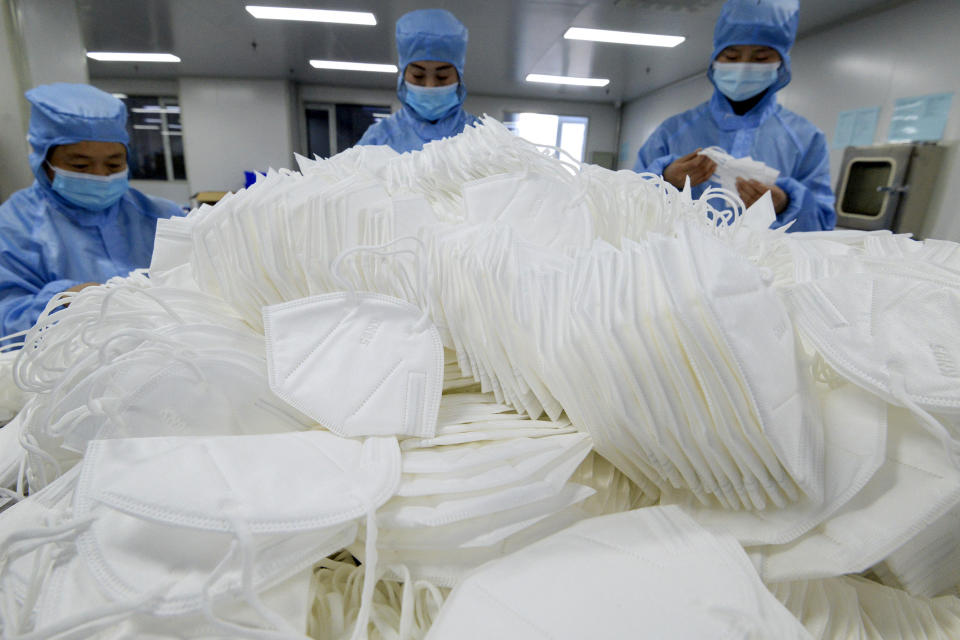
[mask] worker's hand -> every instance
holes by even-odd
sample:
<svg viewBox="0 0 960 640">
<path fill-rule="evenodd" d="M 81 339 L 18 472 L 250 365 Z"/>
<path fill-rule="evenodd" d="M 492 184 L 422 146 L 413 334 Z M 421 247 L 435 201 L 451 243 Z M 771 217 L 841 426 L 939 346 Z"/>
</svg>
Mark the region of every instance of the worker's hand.
<svg viewBox="0 0 960 640">
<path fill-rule="evenodd" d="M 86 282 L 88 283 L 83 283 L 67 289 L 63 292 L 78 292 L 88 287 L 93 286 L 97 286 L 101 283 L 93 282 Z"/>
<path fill-rule="evenodd" d="M 695 186 L 708 180 L 716 170 L 716 163 L 707 156 L 699 155 L 699 148 L 693 152 L 677 159 L 665 168 L 663 172 L 664 179 L 677 188 L 683 189 L 686 176 L 690 177 L 691 186 Z"/>
<path fill-rule="evenodd" d="M 67 289 L 62 293 L 74 293 L 79 292 L 88 287 L 93 286 L 97 286 L 101 283 L 93 282 L 89 282 L 85 283 L 79 284 Z M 64 301 L 60 303 L 63 308 L 69 307 L 70 302 Z"/>
<path fill-rule="evenodd" d="M 755 203 L 765 192 L 770 191 L 775 212 L 778 214 L 785 210 L 789 202 L 789 198 L 783 190 L 777 186 L 764 184 L 756 180 L 749 180 L 741 178 L 737 178 L 736 185 L 739 195 L 743 202 L 748 207 Z"/>
</svg>

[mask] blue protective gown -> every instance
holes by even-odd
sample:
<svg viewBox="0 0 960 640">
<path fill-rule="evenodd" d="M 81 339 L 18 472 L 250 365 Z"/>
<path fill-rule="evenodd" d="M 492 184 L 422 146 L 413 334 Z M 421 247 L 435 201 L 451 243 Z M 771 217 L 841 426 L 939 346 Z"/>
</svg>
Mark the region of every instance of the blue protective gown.
<svg viewBox="0 0 960 640">
<path fill-rule="evenodd" d="M 32 186 L 14 193 L 0 208 L 0 337 L 31 327 L 51 297 L 73 286 L 87 282 L 103 282 L 112 277 L 129 273 L 133 269 L 148 266 L 151 258 L 157 219 L 184 213 L 176 203 L 129 189 L 119 201 L 105 210 L 93 211 L 77 207 L 69 203 L 53 190 L 42 166 L 50 147 L 87 140 L 127 142 L 126 111 L 123 103 L 109 95 L 86 85 L 55 84 L 39 87 L 26 93 L 32 108 L 29 137 L 33 150 L 30 160 L 36 179 Z"/>
<path fill-rule="evenodd" d="M 424 9 L 412 11 L 400 17 L 396 25 L 399 71 L 397 82 L 397 95 L 404 104 L 401 110 L 370 126 L 357 143 L 363 145 L 387 145 L 400 153 L 421 149 L 425 143 L 457 135 L 468 125 L 476 123 L 478 119 L 464 110 L 462 104 L 466 94 L 464 79 L 464 69 L 468 39 L 468 30 L 448 11 L 440 9 Z M 459 82 L 457 94 L 459 103 L 435 122 L 425 120 L 406 104 L 406 87 L 403 78 L 408 63 L 425 60 L 448 62 L 458 71 Z"/>
<path fill-rule="evenodd" d="M 476 117 L 459 107 L 451 114 L 433 123 L 424 120 L 409 107 L 405 105 L 402 109 L 370 126 L 357 144 L 364 145 L 387 145 L 400 153 L 421 149 L 427 142 L 457 135 L 462 132 L 467 125 L 471 125 L 479 121 Z"/>
<path fill-rule="evenodd" d="M 780 106 L 776 100 L 776 93 L 790 82 L 790 51 L 796 32 L 798 6 L 794 0 L 731 0 L 725 4 L 715 30 L 713 60 L 726 47 L 739 44 L 754 44 L 772 47 L 781 54 L 782 63 L 777 80 L 755 106 L 744 115 L 736 115 L 728 99 L 717 88 L 709 101 L 666 120 L 651 135 L 640 149 L 634 171 L 660 174 L 675 160 L 699 148 L 719 146 L 735 157 L 749 156 L 779 170 L 781 174 L 776 183 L 788 196 L 790 202 L 771 227 L 776 228 L 795 220 L 791 231 L 833 230 L 836 221 L 835 198 L 830 183 L 828 147 L 823 132 L 803 117 Z M 708 186 L 717 186 L 709 182 L 693 187 L 693 197 L 699 197 Z M 707 75 L 713 83 L 712 66 Z"/>
</svg>

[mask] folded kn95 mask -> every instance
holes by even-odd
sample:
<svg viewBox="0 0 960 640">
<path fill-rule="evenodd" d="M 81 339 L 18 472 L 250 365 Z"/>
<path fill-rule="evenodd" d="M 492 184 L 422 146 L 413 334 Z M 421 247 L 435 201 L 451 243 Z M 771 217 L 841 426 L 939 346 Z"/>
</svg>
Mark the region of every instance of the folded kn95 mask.
<svg viewBox="0 0 960 640">
<path fill-rule="evenodd" d="M 310 297 L 263 308 L 269 385 L 280 398 L 332 431 L 343 436 L 402 436 L 431 437 L 435 434 L 443 374 L 443 349 L 437 328 L 421 310 L 402 300 L 381 294 L 342 292 Z"/>
</svg>

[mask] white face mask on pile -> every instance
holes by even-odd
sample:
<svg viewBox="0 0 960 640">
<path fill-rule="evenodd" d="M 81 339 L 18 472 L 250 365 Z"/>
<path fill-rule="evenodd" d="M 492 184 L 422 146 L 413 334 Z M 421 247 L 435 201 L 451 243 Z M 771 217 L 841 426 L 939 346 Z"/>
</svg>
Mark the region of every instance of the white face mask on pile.
<svg viewBox="0 0 960 640">
<path fill-rule="evenodd" d="M 676 238 L 653 238 L 645 243 L 624 242 L 622 251 L 601 243 L 542 274 L 519 269 L 520 281 L 513 293 L 522 292 L 527 296 L 512 303 L 529 309 L 530 319 L 521 325 L 537 348 L 537 367 L 546 387 L 575 423 L 591 433 L 599 451 L 648 493 L 648 485 L 690 488 L 703 503 L 713 498 L 728 508 L 764 509 L 769 503 L 781 506 L 806 496 L 817 502 L 822 494 L 822 430 L 815 418 L 805 422 L 803 412 L 808 400 L 801 395 L 792 326 L 786 310 L 758 268 L 695 228 L 682 228 Z"/>
<path fill-rule="evenodd" d="M 780 174 L 778 170 L 750 157 L 735 158 L 721 148 L 713 146 L 702 149 L 699 154 L 708 157 L 716 163 L 717 167 L 711 179 L 719 183 L 721 187 L 737 194 L 736 179 L 740 178 L 751 180 L 756 180 L 766 185 L 773 185 Z"/>
<path fill-rule="evenodd" d="M 861 572 L 876 564 L 960 503 L 960 470 L 948 458 L 941 444 L 925 430 L 919 417 L 901 408 L 890 406 L 888 412 L 887 448 L 884 462 L 864 487 L 827 520 L 790 544 L 777 546 L 751 547 L 762 559 L 761 574 L 767 582 L 819 578 Z"/>
<path fill-rule="evenodd" d="M 764 587 L 742 548 L 732 538 L 711 535 L 674 507 L 653 507 L 584 521 L 547 538 L 534 543 L 520 551 L 482 566 L 454 588 L 426 638 L 564 639 L 650 637 L 655 638 L 756 637 L 810 639 L 805 630 Z"/>
<path fill-rule="evenodd" d="M 761 512 L 735 511 L 703 506 L 685 491 L 669 491 L 661 497 L 661 504 L 678 504 L 702 525 L 712 531 L 732 533 L 743 545 L 769 545 L 789 543 L 823 522 L 853 498 L 870 480 L 884 461 L 886 451 L 887 405 L 883 400 L 851 384 L 846 384 L 834 390 L 825 390 L 816 394 L 820 401 L 825 438 L 823 475 L 824 492 L 822 501 L 806 498 L 781 508 L 765 510 Z"/>
<path fill-rule="evenodd" d="M 590 214 L 572 180 L 526 172 L 493 176 L 466 183 L 462 187 L 467 223 L 496 223 L 508 225 L 515 230 L 519 237 L 532 244 L 562 250 L 569 247 L 587 248 L 593 240 L 593 230 Z"/>
<path fill-rule="evenodd" d="M 262 360 L 247 358 L 239 353 L 232 355 L 198 354 L 166 365 L 152 366 L 143 360 L 135 367 L 122 367 L 127 371 L 156 371 L 136 387 L 120 386 L 119 380 L 109 386 L 107 393 L 90 404 L 88 415 L 75 415 L 69 424 L 63 424 L 63 446 L 82 454 L 88 441 L 95 439 L 127 437 L 174 436 L 250 435 L 304 430 L 309 424 L 309 420 L 288 408 L 271 394 L 265 382 L 266 368 Z"/>
<path fill-rule="evenodd" d="M 152 256 L 149 269 L 151 279 L 161 285 L 172 285 L 184 287 L 197 287 L 192 277 L 192 270 L 190 263 L 193 247 L 191 229 L 197 218 L 177 217 L 158 220 Z"/>
<path fill-rule="evenodd" d="M 44 590 L 49 593 L 36 617 L 36 630 L 72 629 L 82 621 L 107 625 L 126 615 L 135 613 L 163 617 L 203 614 L 208 624 L 237 631 L 233 624 L 220 618 L 222 599 L 241 599 L 271 626 L 292 633 L 305 619 L 291 623 L 278 618 L 261 603 L 257 594 L 307 569 L 319 559 L 355 540 L 357 519 L 370 514 L 394 494 L 400 479 L 399 449 L 394 439 L 371 438 L 362 443 L 319 431 L 282 435 L 206 438 L 143 438 L 94 441 L 88 448 L 73 500 L 73 521 L 63 525 L 61 534 L 50 537 L 71 548 L 70 528 L 74 529 L 76 553 L 68 562 L 55 564 Z M 44 554 L 41 543 L 38 562 L 51 561 L 57 555 Z M 33 534 L 42 541 L 47 535 L 42 530 Z M 43 568 L 33 579 L 45 579 Z"/>
<path fill-rule="evenodd" d="M 56 313 L 57 321 L 37 331 L 19 364 L 19 383 L 38 392 L 37 399 L 23 417 L 24 445 L 29 449 L 28 474 L 33 490 L 38 489 L 78 461 L 87 441 L 95 437 L 108 422 L 111 433 L 130 436 L 251 433 L 301 429 L 304 421 L 278 401 L 264 383 L 263 339 L 244 325 L 224 302 L 201 293 L 169 287 L 151 287 L 149 279 L 131 277 L 122 282 L 95 289 L 73 301 L 69 308 Z M 204 408 L 219 397 L 239 411 L 204 412 Z M 181 381 L 169 378 L 176 372 L 195 383 L 185 391 Z M 158 394 L 149 381 L 160 383 L 167 392 Z M 210 384 L 211 398 L 196 394 Z M 221 385 L 216 378 L 222 370 L 224 377 Z M 107 420 L 108 414 L 121 420 Z M 247 415 L 241 408 L 251 408 Z"/>
<path fill-rule="evenodd" d="M 960 503 L 943 516 L 928 526 L 891 554 L 879 565 L 872 569 L 885 584 L 902 588 L 914 595 L 929 597 L 960 593 Z"/>
<path fill-rule="evenodd" d="M 270 387 L 279 397 L 326 428 L 343 436 L 393 435 L 429 438 L 435 434 L 442 385 L 444 356 L 439 333 L 427 314 L 405 301 L 380 294 L 351 291 L 327 294 L 263 308 Z"/>
<path fill-rule="evenodd" d="M 478 394 L 444 395 L 444 404 L 453 401 L 457 412 L 442 412 L 469 421 L 459 424 L 448 421 L 450 443 L 421 448 L 405 448 L 402 455 L 404 472 L 397 495 L 378 511 L 379 536 L 383 565 L 405 565 L 416 578 L 424 578 L 450 586 L 469 569 L 584 517 L 578 506 L 595 492 L 569 480 L 591 448 L 589 436 L 556 429 L 541 429 L 536 438 L 527 436 L 536 422 L 500 413 L 503 407 L 487 400 L 488 418 L 483 419 Z M 457 435 L 466 439 L 456 444 Z M 463 395 L 469 402 L 457 402 Z"/>
<path fill-rule="evenodd" d="M 378 294 L 358 293 L 333 293 L 264 308 L 270 386 L 279 397 L 326 428 L 343 436 L 386 435 L 429 437 L 434 436 L 442 384 L 443 362 L 442 344 L 436 329 L 419 309 L 401 300 Z"/>
<path fill-rule="evenodd" d="M 895 404 L 906 407 L 919 415 L 927 429 L 938 438 L 954 460 L 960 458 L 960 436 L 932 418 L 927 412 L 940 412 L 955 415 L 960 414 L 960 278 L 949 281 L 890 273 L 865 273 L 800 284 L 786 291 L 795 318 L 805 334 L 827 362 L 842 376 Z"/>
</svg>

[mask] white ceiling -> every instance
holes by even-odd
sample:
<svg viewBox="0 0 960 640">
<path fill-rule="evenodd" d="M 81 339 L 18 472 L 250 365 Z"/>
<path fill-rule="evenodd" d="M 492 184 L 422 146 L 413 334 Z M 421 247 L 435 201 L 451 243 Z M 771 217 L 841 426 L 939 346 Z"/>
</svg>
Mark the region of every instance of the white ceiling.
<svg viewBox="0 0 960 640">
<path fill-rule="evenodd" d="M 712 30 L 723 0 L 452 0 L 429 2 L 408 0 L 250 0 L 255 4 L 372 11 L 377 17 L 377 27 L 257 20 L 244 10 L 245 0 L 77 0 L 85 47 L 91 51 L 130 51 L 173 52 L 183 60 L 179 65 L 88 62 L 91 77 L 171 78 L 181 76 L 289 78 L 299 82 L 389 89 L 395 86 L 395 77 L 385 74 L 316 70 L 307 63 L 312 58 L 382 63 L 395 62 L 394 23 L 399 16 L 412 9 L 438 6 L 452 11 L 469 28 L 470 36 L 465 77 L 469 91 L 479 94 L 610 102 L 627 101 L 704 70 L 712 49 Z M 899 4 L 905 0 L 801 0 L 800 36 Z M 561 36 L 569 26 L 589 27 L 687 36 L 687 41 L 673 49 L 568 41 Z M 527 73 L 604 77 L 612 79 L 606 88 L 557 87 L 524 82 Z"/>
</svg>

